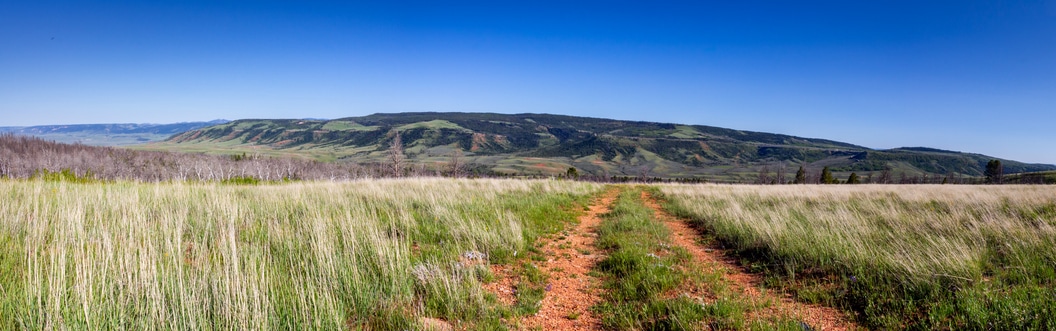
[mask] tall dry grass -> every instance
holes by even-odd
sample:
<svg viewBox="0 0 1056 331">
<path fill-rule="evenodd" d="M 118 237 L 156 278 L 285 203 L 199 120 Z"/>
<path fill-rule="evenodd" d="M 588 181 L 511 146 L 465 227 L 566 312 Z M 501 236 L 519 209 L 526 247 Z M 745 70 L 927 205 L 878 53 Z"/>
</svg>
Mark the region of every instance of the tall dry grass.
<svg viewBox="0 0 1056 331">
<path fill-rule="evenodd" d="M 857 311 L 874 327 L 904 326 L 970 328 L 1032 327 L 1056 324 L 1050 307 L 1056 300 L 1056 187 L 1049 186 L 833 185 L 745 186 L 736 185 L 664 185 L 659 188 L 671 202 L 670 209 L 699 223 L 702 227 L 742 252 L 792 277 L 807 270 L 841 276 L 843 280 L 837 300 Z"/>
<path fill-rule="evenodd" d="M 563 227 L 562 208 L 598 189 L 595 185 L 560 181 L 414 179 L 248 186 L 193 183 L 113 183 L 75 184 L 60 182 L 0 180 L 0 328 L 44 330 L 91 329 L 136 329 L 159 330 L 188 329 L 417 329 L 418 317 L 431 316 L 482 328 L 498 325 L 495 303 L 478 285 L 488 277 L 488 262 L 500 263 L 525 250 L 526 241 Z"/>
</svg>

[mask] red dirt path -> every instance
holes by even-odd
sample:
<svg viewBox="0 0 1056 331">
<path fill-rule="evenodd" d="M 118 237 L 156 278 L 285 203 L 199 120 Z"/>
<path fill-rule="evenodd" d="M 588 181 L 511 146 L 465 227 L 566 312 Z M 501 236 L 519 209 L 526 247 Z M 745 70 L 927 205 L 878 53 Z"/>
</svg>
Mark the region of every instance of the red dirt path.
<svg viewBox="0 0 1056 331">
<path fill-rule="evenodd" d="M 543 250 L 550 259 L 539 267 L 549 273 L 548 290 L 538 313 L 527 317 L 521 322 L 524 329 L 561 330 L 600 330 L 599 319 L 590 312 L 590 308 L 600 300 L 598 294 L 599 280 L 588 275 L 600 258 L 594 245 L 597 236 L 595 231 L 601 220 L 600 215 L 609 211 L 620 190 L 610 189 L 593 202 L 587 213 L 578 218 L 579 223 L 571 230 L 562 233 L 564 238 L 558 236 L 545 243 Z"/>
<path fill-rule="evenodd" d="M 794 318 L 808 325 L 812 330 L 854 330 L 859 328 L 841 312 L 833 308 L 814 304 L 808 304 L 795 301 L 789 295 L 774 290 L 760 291 L 761 276 L 744 271 L 733 258 L 726 256 L 723 250 L 702 247 L 700 234 L 685 222 L 663 210 L 655 198 L 646 192 L 642 192 L 642 200 L 645 205 L 654 210 L 657 219 L 663 222 L 672 232 L 672 241 L 677 245 L 686 248 L 694 258 L 695 262 L 700 264 L 705 268 L 725 268 L 725 279 L 732 283 L 734 289 L 742 292 L 746 297 L 755 302 L 771 302 L 769 306 L 753 313 L 749 318 L 759 318 L 769 316 L 786 316 Z"/>
</svg>

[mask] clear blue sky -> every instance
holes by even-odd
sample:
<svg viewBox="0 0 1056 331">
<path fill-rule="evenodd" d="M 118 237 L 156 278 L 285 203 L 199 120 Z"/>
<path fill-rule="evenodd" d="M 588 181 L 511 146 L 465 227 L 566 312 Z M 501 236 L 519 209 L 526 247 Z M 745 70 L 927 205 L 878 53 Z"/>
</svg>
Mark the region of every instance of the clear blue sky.
<svg viewBox="0 0 1056 331">
<path fill-rule="evenodd" d="M 0 126 L 82 123 L 199 121 L 220 118 L 331 118 L 403 111 L 538 112 L 635 120 L 700 124 L 838 140 L 876 148 L 923 146 L 974 152 L 1031 162 L 1056 163 L 1056 1 L 838 1 L 544 2 L 387 2 L 383 5 L 334 2 L 216 1 L 0 1 Z"/>
</svg>

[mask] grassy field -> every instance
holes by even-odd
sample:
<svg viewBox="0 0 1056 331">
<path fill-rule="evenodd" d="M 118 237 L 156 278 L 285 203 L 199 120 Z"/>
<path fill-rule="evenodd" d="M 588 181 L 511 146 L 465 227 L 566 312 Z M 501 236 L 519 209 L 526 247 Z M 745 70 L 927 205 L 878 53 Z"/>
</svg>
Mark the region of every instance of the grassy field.
<svg viewBox="0 0 1056 331">
<path fill-rule="evenodd" d="M 61 182 L 0 180 L 0 325 L 0 329 L 159 329 L 248 329 L 397 330 L 422 328 L 428 317 L 447 321 L 459 328 L 490 329 L 503 328 L 502 318 L 517 313 L 501 305 L 479 285 L 491 279 L 488 264 L 517 262 L 538 236 L 559 231 L 582 210 L 570 207 L 584 203 L 598 185 L 560 181 L 531 181 L 412 179 L 333 183 L 325 182 L 248 186 L 184 183 L 147 184 L 127 182 L 80 184 Z"/>
<path fill-rule="evenodd" d="M 737 251 L 748 268 L 769 275 L 767 284 L 794 292 L 799 300 L 837 306 L 855 312 L 863 326 L 879 329 L 1056 329 L 1056 188 L 1049 186 L 951 186 L 929 185 L 905 186 L 782 186 L 666 185 L 659 188 L 670 202 L 667 209 L 693 221 L 705 232 Z"/>
<path fill-rule="evenodd" d="M 518 318 L 536 313 L 550 286 L 540 238 L 561 237 L 602 185 L 571 181 L 415 179 L 338 182 L 295 182 L 258 185 L 182 182 L 155 183 L 0 179 L 0 329 L 54 330 L 139 329 L 232 329 L 415 330 L 439 321 L 459 329 L 485 330 L 518 328 Z M 593 272 L 577 277 L 598 277 L 600 301 L 592 311 L 609 329 L 798 329 L 798 321 L 782 315 L 764 316 L 768 303 L 749 298 L 730 284 L 727 272 L 703 264 L 672 239 L 670 215 L 662 223 L 643 200 L 642 189 L 661 196 L 667 210 L 694 224 L 702 233 L 697 251 L 716 241 L 725 245 L 747 270 L 765 276 L 764 286 L 791 293 L 800 302 L 816 303 L 853 312 L 859 325 L 874 329 L 1056 329 L 1056 207 L 1056 188 L 1048 186 L 872 185 L 659 185 L 625 186 L 596 230 L 598 262 Z M 489 266 L 507 264 L 515 281 L 514 303 L 503 303 L 481 285 L 497 280 Z"/>
</svg>

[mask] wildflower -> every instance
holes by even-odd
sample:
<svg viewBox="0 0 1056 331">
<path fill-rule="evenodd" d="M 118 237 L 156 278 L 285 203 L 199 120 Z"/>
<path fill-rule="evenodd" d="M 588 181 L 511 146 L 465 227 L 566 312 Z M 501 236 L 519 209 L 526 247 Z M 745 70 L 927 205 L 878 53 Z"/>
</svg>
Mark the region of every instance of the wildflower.
<svg viewBox="0 0 1056 331">
<path fill-rule="evenodd" d="M 464 258 L 470 260 L 483 260 L 486 256 L 487 255 L 483 253 L 478 251 L 466 251 L 463 255 Z"/>
</svg>

